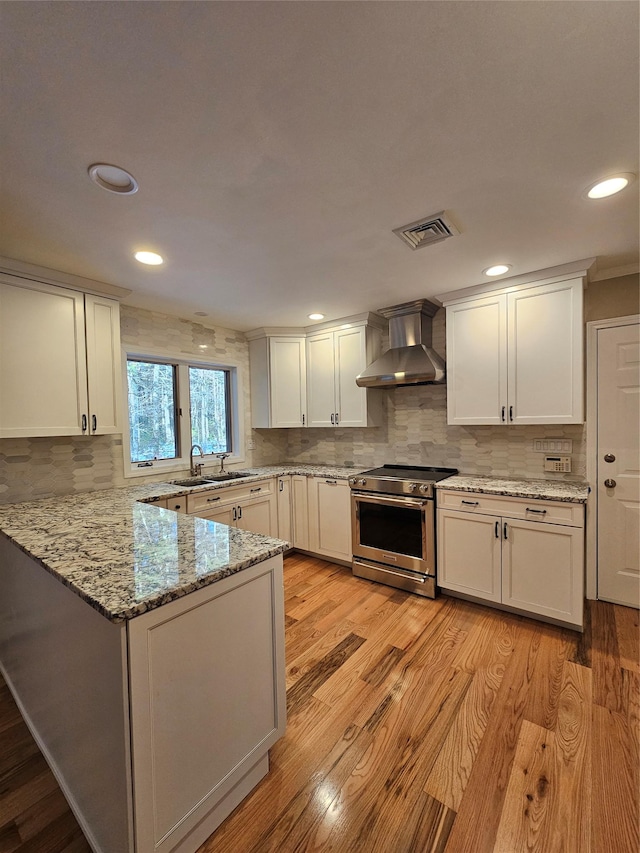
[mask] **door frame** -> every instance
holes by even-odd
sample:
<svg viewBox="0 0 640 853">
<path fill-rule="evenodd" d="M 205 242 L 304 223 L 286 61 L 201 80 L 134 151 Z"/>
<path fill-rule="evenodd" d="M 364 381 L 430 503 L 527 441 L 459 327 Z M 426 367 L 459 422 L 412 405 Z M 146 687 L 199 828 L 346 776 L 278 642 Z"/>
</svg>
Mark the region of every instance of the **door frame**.
<svg viewBox="0 0 640 853">
<path fill-rule="evenodd" d="M 591 321 L 586 324 L 586 342 L 587 346 L 586 359 L 586 467 L 587 481 L 590 487 L 590 494 L 586 506 L 586 599 L 597 599 L 597 482 L 597 440 L 598 410 L 597 387 L 598 349 L 598 332 L 604 329 L 640 324 L 640 313 L 615 318 Z"/>
</svg>

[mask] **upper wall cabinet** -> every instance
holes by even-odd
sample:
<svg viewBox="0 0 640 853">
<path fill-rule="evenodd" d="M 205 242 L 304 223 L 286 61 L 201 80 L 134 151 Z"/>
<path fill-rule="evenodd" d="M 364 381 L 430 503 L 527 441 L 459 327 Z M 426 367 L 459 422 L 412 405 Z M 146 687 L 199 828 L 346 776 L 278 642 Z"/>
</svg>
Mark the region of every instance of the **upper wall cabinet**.
<svg viewBox="0 0 640 853">
<path fill-rule="evenodd" d="M 574 276 L 550 282 L 515 286 L 456 300 L 454 292 L 442 297 L 446 307 L 447 341 L 447 403 L 449 424 L 566 424 L 583 423 L 583 278 Z"/>
<path fill-rule="evenodd" d="M 363 314 L 304 329 L 257 329 L 248 333 L 250 361 L 252 424 L 253 428 L 320 427 L 365 427 L 379 424 L 382 403 L 379 391 L 360 388 L 355 383 L 356 376 L 379 355 L 382 329 L 386 322 L 376 315 Z"/>
<path fill-rule="evenodd" d="M 117 301 L 0 273 L 0 438 L 117 433 L 121 431 L 119 415 L 121 390 L 119 306 Z"/>
<path fill-rule="evenodd" d="M 308 427 L 360 427 L 373 426 L 380 423 L 381 401 L 378 391 L 357 387 L 355 377 L 380 354 L 380 329 L 364 322 L 354 323 L 344 322 L 337 328 L 328 328 L 308 334 L 306 341 L 307 351 L 307 397 Z"/>
<path fill-rule="evenodd" d="M 306 425 L 306 381 L 305 338 L 303 330 L 296 334 L 270 334 L 268 330 L 257 330 L 248 334 L 249 341 L 252 424 L 253 428 L 282 428 L 301 427 Z"/>
</svg>

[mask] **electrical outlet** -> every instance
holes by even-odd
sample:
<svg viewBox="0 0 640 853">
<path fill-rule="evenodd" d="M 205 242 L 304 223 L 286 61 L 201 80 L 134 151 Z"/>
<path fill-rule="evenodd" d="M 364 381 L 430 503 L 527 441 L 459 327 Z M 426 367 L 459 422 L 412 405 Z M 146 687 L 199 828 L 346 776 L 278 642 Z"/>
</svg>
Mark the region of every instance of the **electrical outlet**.
<svg viewBox="0 0 640 853">
<path fill-rule="evenodd" d="M 571 456 L 545 456 L 544 470 L 550 472 L 567 473 L 571 473 Z"/>
<path fill-rule="evenodd" d="M 255 450 L 256 445 L 254 440 L 250 438 L 247 442 L 247 450 L 251 450 L 249 451 Z"/>
</svg>

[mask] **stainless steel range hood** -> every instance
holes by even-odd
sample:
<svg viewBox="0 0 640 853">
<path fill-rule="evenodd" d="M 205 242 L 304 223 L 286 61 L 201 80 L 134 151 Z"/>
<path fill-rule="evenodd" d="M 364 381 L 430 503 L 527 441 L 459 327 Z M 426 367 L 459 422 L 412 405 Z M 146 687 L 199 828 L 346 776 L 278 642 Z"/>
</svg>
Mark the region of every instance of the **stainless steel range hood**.
<svg viewBox="0 0 640 853">
<path fill-rule="evenodd" d="M 424 299 L 380 309 L 378 313 L 389 319 L 389 350 L 356 377 L 356 384 L 361 387 L 393 387 L 424 384 L 441 384 L 445 382 L 445 362 L 432 348 L 432 318 L 440 306 Z"/>
</svg>

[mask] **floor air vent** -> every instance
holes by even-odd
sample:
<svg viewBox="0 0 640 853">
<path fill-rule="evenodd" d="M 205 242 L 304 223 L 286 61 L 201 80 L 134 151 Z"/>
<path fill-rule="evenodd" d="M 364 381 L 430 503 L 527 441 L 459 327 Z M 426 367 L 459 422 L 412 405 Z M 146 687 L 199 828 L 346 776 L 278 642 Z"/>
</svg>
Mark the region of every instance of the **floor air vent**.
<svg viewBox="0 0 640 853">
<path fill-rule="evenodd" d="M 459 230 L 454 226 L 446 212 L 442 211 L 392 231 L 413 249 L 421 248 L 460 234 Z"/>
</svg>

